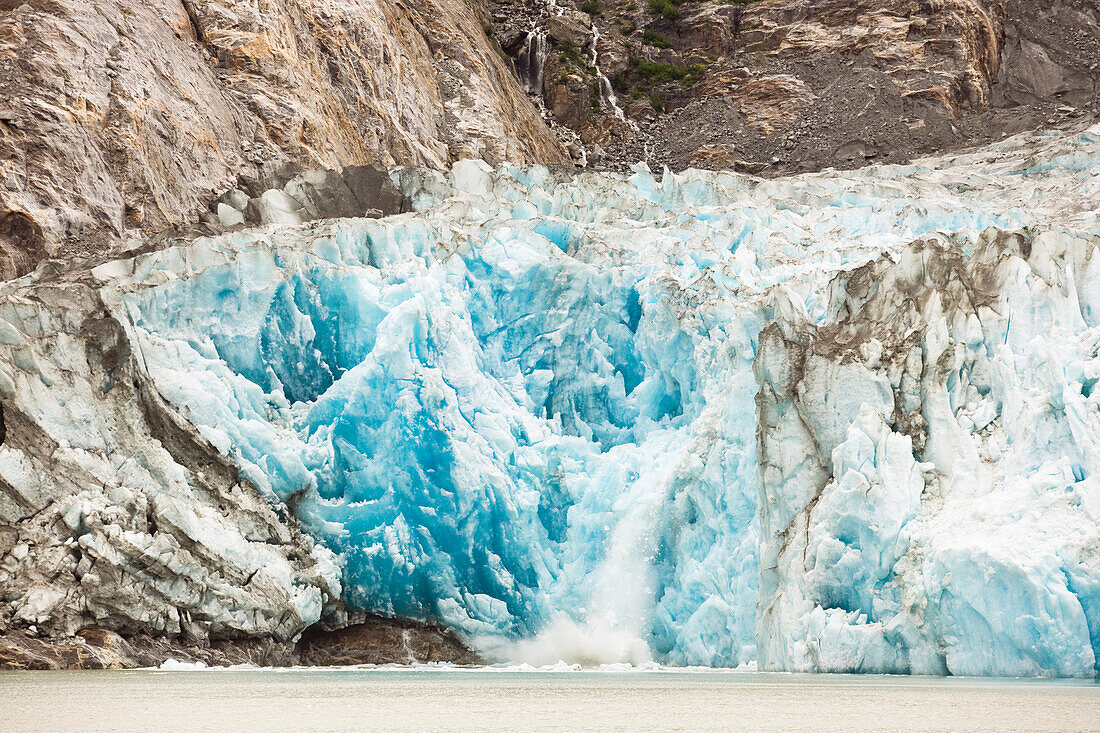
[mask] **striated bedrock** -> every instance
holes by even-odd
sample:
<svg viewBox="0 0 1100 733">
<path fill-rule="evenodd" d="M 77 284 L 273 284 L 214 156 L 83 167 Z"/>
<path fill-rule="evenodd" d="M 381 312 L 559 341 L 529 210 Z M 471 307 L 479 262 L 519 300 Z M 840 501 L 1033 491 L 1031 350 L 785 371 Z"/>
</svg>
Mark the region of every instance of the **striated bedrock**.
<svg viewBox="0 0 1100 733">
<path fill-rule="evenodd" d="M 754 661 L 766 669 L 1092 676 L 1100 637 L 1100 531 L 1096 471 L 1100 225 L 1100 129 L 1024 136 L 957 157 L 767 181 L 736 174 L 582 175 L 463 162 L 450 175 L 395 168 L 392 179 L 414 211 L 393 217 L 279 224 L 202 239 L 94 269 L 104 307 L 121 326 L 154 393 L 272 507 L 287 512 L 321 548 L 293 567 L 297 586 L 321 588 L 318 571 L 351 609 L 444 624 L 489 660 L 670 663 L 733 666 Z M 73 419 L 24 401 L 9 396 L 49 432 L 72 430 Z M 24 356 L 0 351 L 1 373 L 35 381 Z M 68 410 L 96 404 L 97 394 L 73 393 Z M 54 544 L 65 545 L 69 524 L 53 524 Z"/>
<path fill-rule="evenodd" d="M 476 6 L 450 0 L 427 0 L 415 3 L 301 0 L 266 0 L 256 3 L 179 0 L 129 3 L 112 0 L 3 0 L 0 9 L 0 278 L 28 273 L 41 258 L 104 247 L 107 241 L 193 222 L 210 201 L 236 185 L 239 176 L 263 178 L 287 162 L 309 168 L 333 168 L 370 163 L 442 167 L 462 157 L 567 165 L 571 160 L 519 88 L 510 69 L 485 36 Z"/>
<path fill-rule="evenodd" d="M 924 96 L 937 100 L 957 116 L 966 110 L 984 110 L 990 105 L 990 86 L 999 66 L 1005 8 L 999 0 L 941 0 L 934 2 L 851 0 L 829 0 L 811 5 L 794 0 L 782 0 L 703 9 L 687 18 L 681 33 L 696 41 L 696 47 L 702 54 L 721 55 L 734 49 L 795 60 L 822 53 L 853 57 L 865 53 L 885 62 L 884 73 L 897 84 L 896 92 L 903 97 Z"/>
</svg>

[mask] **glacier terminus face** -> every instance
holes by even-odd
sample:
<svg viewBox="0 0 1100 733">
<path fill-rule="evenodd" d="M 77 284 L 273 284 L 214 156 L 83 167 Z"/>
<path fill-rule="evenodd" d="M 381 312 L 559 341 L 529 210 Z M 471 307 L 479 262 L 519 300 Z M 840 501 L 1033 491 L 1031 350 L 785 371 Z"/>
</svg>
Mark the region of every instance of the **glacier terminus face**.
<svg viewBox="0 0 1100 733">
<path fill-rule="evenodd" d="M 622 662 L 823 671 L 1092 676 L 1100 649 L 1100 254 L 1100 127 L 1074 135 L 1031 135 L 951 158 L 766 181 L 733 173 L 565 174 L 463 161 L 447 177 L 408 168 L 391 173 L 414 210 L 393 217 L 278 224 L 197 240 L 96 271 L 162 395 L 340 562 L 345 601 L 371 612 L 437 620 L 454 629 L 489 658 L 538 664 Z"/>
</svg>

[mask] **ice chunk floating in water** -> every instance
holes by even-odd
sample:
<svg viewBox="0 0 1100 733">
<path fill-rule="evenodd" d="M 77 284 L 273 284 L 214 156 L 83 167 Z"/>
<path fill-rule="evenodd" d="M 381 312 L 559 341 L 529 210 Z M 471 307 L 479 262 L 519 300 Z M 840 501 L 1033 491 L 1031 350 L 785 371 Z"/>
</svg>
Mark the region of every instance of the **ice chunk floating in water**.
<svg viewBox="0 0 1100 733">
<path fill-rule="evenodd" d="M 526 661 L 637 662 L 732 666 L 758 659 L 763 668 L 1092 675 L 1100 637 L 1100 487 L 1098 481 L 1100 264 L 1097 252 L 1100 145 L 1097 130 L 1073 136 L 1021 138 L 953 159 L 767 181 L 719 173 L 556 176 L 546 171 L 460 162 L 448 178 L 406 169 L 393 174 L 418 211 L 381 220 L 341 220 L 228 234 L 147 255 L 106 287 L 131 327 L 159 390 L 275 502 L 285 503 L 310 533 L 342 557 L 346 600 L 368 611 L 440 619 L 490 655 Z M 877 291 L 875 272 L 924 272 L 930 246 L 943 248 L 980 297 L 913 284 L 919 318 L 852 324 Z M 1004 242 L 1039 242 L 1044 231 L 1073 239 L 1071 248 L 1041 255 Z M 763 332 L 782 345 L 758 359 Z M 1078 259 L 1069 278 L 1058 276 L 1070 249 Z M 1053 285 L 1038 293 L 1027 285 L 1047 276 Z M 849 348 L 822 346 L 842 332 Z M 1047 333 L 1055 309 L 1061 330 Z"/>
</svg>

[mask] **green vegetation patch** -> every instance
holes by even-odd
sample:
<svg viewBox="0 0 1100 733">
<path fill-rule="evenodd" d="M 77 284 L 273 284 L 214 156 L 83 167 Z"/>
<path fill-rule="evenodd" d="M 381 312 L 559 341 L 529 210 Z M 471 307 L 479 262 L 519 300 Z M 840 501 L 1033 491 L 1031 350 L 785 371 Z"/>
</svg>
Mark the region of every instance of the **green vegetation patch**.
<svg viewBox="0 0 1100 733">
<path fill-rule="evenodd" d="M 578 69 L 586 71 L 592 71 L 588 57 L 572 43 L 564 42 L 558 46 L 558 51 L 567 62 Z"/>
<path fill-rule="evenodd" d="M 640 59 L 636 61 L 635 71 L 640 78 L 651 83 L 678 83 L 689 86 L 696 84 L 702 77 L 705 71 L 705 66 L 701 64 L 692 64 L 682 67 L 668 63 L 656 62 Z"/>
<path fill-rule="evenodd" d="M 682 17 L 682 13 L 678 7 L 679 3 L 674 0 L 648 0 L 648 5 L 650 13 L 660 15 L 669 20 L 677 20 Z"/>
<path fill-rule="evenodd" d="M 663 35 L 659 32 L 650 28 L 646 28 L 643 32 L 643 41 L 647 44 L 658 48 L 667 49 L 672 47 L 672 43 Z"/>
</svg>

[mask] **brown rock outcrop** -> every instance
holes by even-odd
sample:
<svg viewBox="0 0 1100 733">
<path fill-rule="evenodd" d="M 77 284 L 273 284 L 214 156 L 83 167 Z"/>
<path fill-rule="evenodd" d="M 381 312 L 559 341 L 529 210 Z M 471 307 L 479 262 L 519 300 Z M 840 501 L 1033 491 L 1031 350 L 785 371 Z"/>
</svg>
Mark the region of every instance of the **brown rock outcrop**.
<svg viewBox="0 0 1100 733">
<path fill-rule="evenodd" d="M 406 620 L 367 616 L 358 623 L 335 631 L 316 629 L 308 630 L 296 645 L 268 638 L 256 639 L 218 640 L 197 644 L 175 639 L 138 634 L 126 637 L 104 628 L 88 627 L 71 636 L 58 638 L 40 638 L 21 631 L 10 631 L 0 636 L 0 670 L 72 670 L 127 669 L 160 666 L 170 659 L 178 662 L 214 666 L 249 664 L 264 666 L 334 666 L 368 664 L 448 663 L 457 664 L 484 664 L 483 660 L 448 631 L 435 625 Z"/>
<path fill-rule="evenodd" d="M 784 0 L 777 2 L 747 4 L 741 17 L 738 50 L 748 53 L 762 53 L 791 59 L 821 54 L 841 54 L 853 57 L 866 52 L 890 65 L 885 72 L 898 84 L 900 95 L 926 95 L 941 101 L 955 116 L 967 109 L 982 110 L 988 107 L 991 81 L 998 68 L 1003 31 L 1001 21 L 1004 10 L 999 0 L 937 0 L 933 2 L 857 0 L 830 0 L 809 6 L 799 0 Z"/>
<path fill-rule="evenodd" d="M 462 643 L 452 632 L 442 627 L 403 619 L 389 619 L 368 615 L 362 623 L 331 631 L 316 629 L 307 630 L 295 649 L 301 664 L 315 666 L 332 666 L 362 664 L 400 664 L 434 662 L 444 662 L 458 664 L 484 664 L 483 660 Z"/>
<path fill-rule="evenodd" d="M 582 130 L 588 122 L 593 110 L 593 96 L 598 102 L 598 93 L 595 87 L 596 82 L 591 75 L 571 64 L 567 60 L 555 55 L 551 57 L 547 64 L 544 91 L 546 106 L 548 111 L 554 120 L 575 130 Z"/>
<path fill-rule="evenodd" d="M 854 167 L 873 161 L 901 162 L 917 156 L 990 141 L 1036 127 L 1069 126 L 1100 111 L 1100 4 L 1095 0 L 1055 0 L 1040 5 L 1019 0 L 749 0 L 724 3 L 604 0 L 582 4 L 598 28 L 598 66 L 613 82 L 623 109 L 638 127 L 614 124 L 618 115 L 611 109 L 588 109 L 578 95 L 564 95 L 561 84 L 544 90 L 552 118 L 575 129 L 584 141 L 605 147 L 604 164 L 620 168 L 643 158 L 654 168 L 669 164 L 673 169 L 720 160 L 695 151 L 733 145 L 746 165 L 770 175 L 829 167 Z M 514 0 L 492 0 L 494 19 L 516 37 L 514 17 L 532 23 L 527 6 Z M 548 28 L 558 8 L 581 4 L 576 0 L 564 0 L 543 9 Z M 599 129 L 615 130 L 619 135 L 593 135 Z"/>
<path fill-rule="evenodd" d="M 563 11 L 562 15 L 552 15 L 547 22 L 547 30 L 550 37 L 559 43 L 567 43 L 577 48 L 583 48 L 591 44 L 591 20 L 587 14 L 576 11 Z"/>
</svg>

